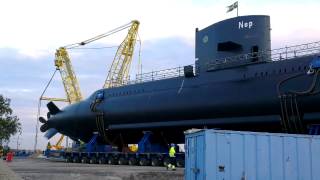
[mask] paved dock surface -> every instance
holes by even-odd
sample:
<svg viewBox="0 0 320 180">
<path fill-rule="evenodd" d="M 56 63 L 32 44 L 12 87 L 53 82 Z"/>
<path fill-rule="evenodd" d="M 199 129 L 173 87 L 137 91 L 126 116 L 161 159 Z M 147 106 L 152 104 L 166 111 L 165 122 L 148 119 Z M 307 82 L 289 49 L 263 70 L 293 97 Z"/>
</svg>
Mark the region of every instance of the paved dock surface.
<svg viewBox="0 0 320 180">
<path fill-rule="evenodd" d="M 184 169 L 179 168 L 175 171 L 167 171 L 165 167 L 152 167 L 130 166 L 87 164 L 73 163 L 55 162 L 43 159 L 36 159 L 29 158 L 25 159 L 15 159 L 13 162 L 9 163 L 9 167 L 20 176 L 25 180 L 81 180 L 87 180 L 91 179 L 98 180 L 136 180 L 140 179 L 149 180 L 182 180 L 184 175 Z"/>
<path fill-rule="evenodd" d="M 0 160 L 0 180 L 23 180 L 7 166 L 9 165 L 7 164 L 11 164 L 6 162 L 1 159 Z"/>
</svg>

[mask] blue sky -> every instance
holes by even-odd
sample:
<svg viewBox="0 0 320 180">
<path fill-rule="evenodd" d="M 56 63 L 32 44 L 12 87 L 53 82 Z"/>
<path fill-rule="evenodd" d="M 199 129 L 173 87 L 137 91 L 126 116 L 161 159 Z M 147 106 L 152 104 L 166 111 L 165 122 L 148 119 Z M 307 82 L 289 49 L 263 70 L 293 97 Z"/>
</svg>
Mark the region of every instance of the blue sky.
<svg viewBox="0 0 320 180">
<path fill-rule="evenodd" d="M 194 63 L 194 35 L 196 27 L 203 28 L 221 20 L 235 16 L 237 12 L 226 13 L 226 6 L 235 2 L 228 0 L 173 0 L 149 1 L 145 0 L 129 1 L 122 0 L 114 1 L 92 0 L 88 1 L 80 0 L 61 1 L 63 0 L 47 1 L 34 0 L 24 1 L 12 0 L 0 2 L 0 20 L 1 24 L 0 33 L 0 93 L 12 99 L 12 105 L 14 112 L 21 120 L 23 127 L 23 132 L 20 143 L 22 148 L 33 149 L 38 98 L 54 70 L 53 64 L 55 49 L 64 45 L 81 41 L 119 26 L 136 19 L 141 23 L 139 32 L 142 42 L 142 60 L 144 72 L 174 67 Z M 316 23 L 320 14 L 320 1 L 313 0 L 296 0 L 276 1 L 272 0 L 264 1 L 244 0 L 239 2 L 239 15 L 262 14 L 271 15 L 272 39 L 272 48 L 320 40 L 320 24 Z M 70 52 L 74 67 L 78 77 L 83 95 L 87 96 L 92 92 L 102 86 L 116 49 L 112 49 L 84 51 L 76 50 Z M 64 97 L 64 93 L 60 78 L 57 75 L 47 94 L 49 96 Z M 94 46 L 101 46 L 118 45 L 124 37 L 125 31 L 115 36 L 101 40 Z M 43 148 L 48 141 L 39 134 L 39 147 Z M 15 147 L 17 136 L 12 138 L 11 146 Z M 46 108 L 42 108 L 42 115 L 46 113 Z"/>
</svg>

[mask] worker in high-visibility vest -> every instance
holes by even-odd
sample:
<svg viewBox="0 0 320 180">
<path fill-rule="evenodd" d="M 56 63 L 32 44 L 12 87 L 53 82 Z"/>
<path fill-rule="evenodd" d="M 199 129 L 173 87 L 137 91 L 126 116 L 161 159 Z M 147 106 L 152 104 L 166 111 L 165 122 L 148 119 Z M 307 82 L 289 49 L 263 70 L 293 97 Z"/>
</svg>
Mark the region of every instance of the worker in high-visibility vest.
<svg viewBox="0 0 320 180">
<path fill-rule="evenodd" d="M 175 144 L 171 144 L 169 151 L 169 159 L 170 157 L 169 162 L 167 166 L 167 169 L 175 170 L 175 164 L 174 166 L 175 162 L 175 152 L 176 154 L 175 148 Z"/>
<path fill-rule="evenodd" d="M 49 141 L 47 144 L 47 150 L 51 150 L 52 147 Z"/>
</svg>

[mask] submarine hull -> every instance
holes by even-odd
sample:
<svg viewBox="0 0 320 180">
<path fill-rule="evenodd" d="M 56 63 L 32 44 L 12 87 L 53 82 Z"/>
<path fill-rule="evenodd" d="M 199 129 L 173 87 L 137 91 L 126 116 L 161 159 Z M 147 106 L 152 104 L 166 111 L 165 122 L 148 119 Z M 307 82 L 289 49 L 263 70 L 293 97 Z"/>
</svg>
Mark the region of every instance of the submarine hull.
<svg viewBox="0 0 320 180">
<path fill-rule="evenodd" d="M 97 94 L 102 91 L 105 99 L 97 105 L 97 110 L 104 113 L 104 128 L 110 138 L 116 138 L 120 132 L 128 143 L 133 143 L 143 136 L 141 132 L 149 130 L 162 135 L 172 142 L 183 142 L 183 131 L 189 128 L 218 128 L 240 130 L 282 132 L 281 121 L 280 102 L 277 90 L 280 81 L 296 74 L 306 74 L 284 84 L 280 91 L 296 90 L 303 91 L 311 86 L 314 75 L 308 75 L 307 71 L 314 55 L 290 60 L 270 63 L 265 63 L 211 72 L 191 78 L 182 77 L 131 85 L 110 89 L 99 90 L 87 99 L 79 103 L 68 106 L 49 120 L 50 126 L 67 135 L 87 141 L 97 129 L 96 118 L 97 114 L 91 111 L 90 106 L 95 100 Z M 304 124 L 315 123 L 320 117 L 318 107 L 320 103 L 320 95 L 298 97 L 299 109 L 304 118 Z M 256 71 L 263 68 L 263 71 Z"/>
<path fill-rule="evenodd" d="M 109 140 L 127 143 L 137 143 L 143 135 L 143 131 L 153 131 L 155 141 L 163 141 L 173 143 L 182 143 L 184 139 L 184 130 L 192 128 L 219 128 L 235 130 L 263 131 L 274 132 L 287 131 L 305 133 L 307 125 L 319 123 L 320 117 L 320 99 L 318 83 L 319 71 L 310 73 L 310 66 L 316 58 L 319 62 L 320 43 L 298 46 L 271 51 L 270 32 L 270 16 L 241 16 L 221 21 L 201 30 L 196 29 L 195 52 L 196 61 L 194 67 L 187 66 L 176 76 L 165 79 L 158 79 L 153 76 L 156 72 L 147 75 L 152 78 L 147 82 L 138 79 L 137 83 L 124 85 L 124 86 L 98 90 L 85 100 L 68 106 L 61 110 L 51 107 L 52 115 L 44 125 L 43 131 L 51 128 L 76 140 L 80 139 L 86 142 L 90 140 L 94 132 L 98 132 Z M 168 74 L 159 74 L 164 77 L 171 76 Z"/>
</svg>

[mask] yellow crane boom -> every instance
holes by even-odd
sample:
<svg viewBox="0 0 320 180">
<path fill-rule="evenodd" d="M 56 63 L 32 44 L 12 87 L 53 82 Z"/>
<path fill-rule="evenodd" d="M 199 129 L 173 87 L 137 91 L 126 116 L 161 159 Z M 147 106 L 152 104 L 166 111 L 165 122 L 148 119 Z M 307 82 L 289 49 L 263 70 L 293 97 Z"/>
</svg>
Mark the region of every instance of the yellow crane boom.
<svg viewBox="0 0 320 180">
<path fill-rule="evenodd" d="M 73 69 L 69 55 L 67 51 L 63 46 L 56 51 L 55 56 L 55 65 L 58 70 L 59 70 L 62 80 L 66 94 L 67 100 L 70 104 L 72 104 L 81 100 L 82 100 L 82 95 L 81 93 L 79 84 Z M 61 136 L 57 142 L 57 143 L 52 147 L 56 149 L 60 149 L 64 148 L 61 145 L 65 135 L 61 135 Z"/>
<path fill-rule="evenodd" d="M 56 49 L 55 58 L 55 65 L 57 70 L 59 70 L 61 76 L 65 91 L 67 99 L 59 98 L 53 98 L 43 97 L 39 98 L 42 100 L 57 101 L 62 101 L 67 102 L 70 104 L 72 104 L 81 100 L 82 100 L 82 95 L 81 93 L 79 84 L 73 69 L 70 58 L 66 49 L 66 48 L 62 47 L 57 50 Z M 61 149 L 63 148 L 61 145 L 65 135 L 61 135 L 59 139 L 56 144 L 51 146 L 51 148 L 57 149 Z"/>
<path fill-rule="evenodd" d="M 69 103 L 72 104 L 81 100 L 82 100 L 82 95 L 81 93 L 79 84 L 73 69 L 67 50 L 63 47 L 61 47 L 56 51 L 55 58 L 55 64 L 56 68 L 60 71 L 61 76 L 65 90 L 67 98 Z"/>
<path fill-rule="evenodd" d="M 126 37 L 125 38 L 118 48 L 115 56 L 110 69 L 109 71 L 103 87 L 106 88 L 115 87 L 120 86 L 127 82 L 129 78 L 130 64 L 131 66 L 132 58 L 137 38 L 138 31 L 139 25 L 139 21 L 135 20 L 131 22 L 131 26 Z"/>
<path fill-rule="evenodd" d="M 55 54 L 55 65 L 57 70 L 59 70 L 62 80 L 66 94 L 67 99 L 59 98 L 50 98 L 41 96 L 39 100 L 60 101 L 69 102 L 69 104 L 72 104 L 81 100 L 82 100 L 82 96 L 79 84 L 73 69 L 69 55 L 66 49 L 70 49 L 85 45 L 92 42 L 113 34 L 122 30 L 129 27 L 128 34 L 118 48 L 112 64 L 104 84 L 104 88 L 116 87 L 121 85 L 128 81 L 129 76 L 129 72 L 133 54 L 135 45 L 136 43 L 139 25 L 139 21 L 134 20 L 130 23 L 126 24 L 108 32 L 82 42 L 69 45 L 58 49 Z M 64 137 L 62 134 L 61 136 L 56 144 L 51 146 L 52 148 L 56 149 L 60 149 L 62 148 L 61 144 Z"/>
</svg>

